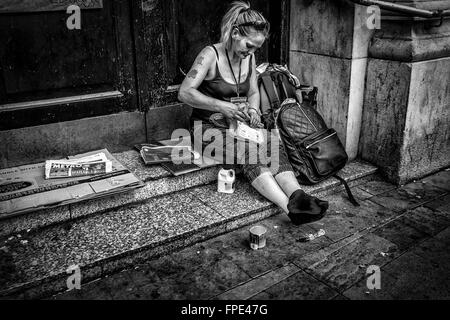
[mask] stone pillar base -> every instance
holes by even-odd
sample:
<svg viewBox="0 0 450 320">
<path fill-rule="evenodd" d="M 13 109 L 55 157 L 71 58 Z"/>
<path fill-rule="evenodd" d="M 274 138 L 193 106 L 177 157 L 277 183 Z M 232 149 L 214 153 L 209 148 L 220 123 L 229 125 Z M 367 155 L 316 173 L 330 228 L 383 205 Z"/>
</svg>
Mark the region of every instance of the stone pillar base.
<svg viewBox="0 0 450 320">
<path fill-rule="evenodd" d="M 383 21 L 381 30 L 377 31 L 369 49 L 369 56 L 359 152 L 360 157 L 378 166 L 387 179 L 400 185 L 450 166 L 450 19 L 446 19 L 440 27 L 430 27 L 437 22 L 394 20 L 388 21 Z"/>
</svg>

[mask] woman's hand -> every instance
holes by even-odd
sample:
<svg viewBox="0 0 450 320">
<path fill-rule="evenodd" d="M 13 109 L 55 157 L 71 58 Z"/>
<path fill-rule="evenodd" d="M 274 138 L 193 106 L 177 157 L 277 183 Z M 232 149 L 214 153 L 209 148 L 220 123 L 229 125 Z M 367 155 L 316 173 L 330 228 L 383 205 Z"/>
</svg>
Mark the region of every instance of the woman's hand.
<svg viewBox="0 0 450 320">
<path fill-rule="evenodd" d="M 261 118 L 259 114 L 255 109 L 251 108 L 247 110 L 250 117 L 250 123 L 251 127 L 258 128 L 262 128 L 264 127 L 262 123 L 261 122 Z"/>
<path fill-rule="evenodd" d="M 225 103 L 222 109 L 222 113 L 227 119 L 232 120 L 237 120 L 242 122 L 246 122 L 249 118 L 249 116 L 247 113 L 245 106 L 242 106 L 245 104 L 236 105 L 232 103 L 226 102 Z"/>
</svg>

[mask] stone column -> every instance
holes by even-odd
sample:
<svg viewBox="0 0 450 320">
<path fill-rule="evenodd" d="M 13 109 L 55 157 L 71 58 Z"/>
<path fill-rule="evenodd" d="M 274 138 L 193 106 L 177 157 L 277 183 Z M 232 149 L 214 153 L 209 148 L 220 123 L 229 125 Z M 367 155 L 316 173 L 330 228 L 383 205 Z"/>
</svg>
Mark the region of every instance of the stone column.
<svg viewBox="0 0 450 320">
<path fill-rule="evenodd" d="M 408 181 L 425 176 L 450 165 L 450 19 L 445 19 L 439 27 L 440 20 L 407 19 L 396 15 L 384 16 L 381 22 L 381 29 L 376 31 L 369 48 L 369 55 L 359 151 L 360 157 L 377 165 L 385 176 L 394 183 L 402 184 Z M 402 1 L 406 4 L 425 9 L 442 9 L 449 6 L 449 1 Z"/>
<path fill-rule="evenodd" d="M 319 87 L 318 110 L 322 115 L 329 126 L 335 128 L 348 153 L 350 160 L 357 157 L 360 133 L 363 102 L 364 83 L 367 61 L 368 44 L 373 31 L 367 25 L 367 21 L 370 16 L 366 7 L 357 5 L 345 0 L 291 0 L 290 30 L 290 57 L 289 66 L 293 72 L 299 76 L 301 81 Z"/>
</svg>

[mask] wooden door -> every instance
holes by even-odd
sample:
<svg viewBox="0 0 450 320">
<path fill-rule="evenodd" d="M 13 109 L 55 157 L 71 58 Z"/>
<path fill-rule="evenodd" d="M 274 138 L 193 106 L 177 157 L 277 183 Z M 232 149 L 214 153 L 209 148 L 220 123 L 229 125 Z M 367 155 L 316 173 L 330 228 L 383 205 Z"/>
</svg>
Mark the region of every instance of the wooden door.
<svg viewBox="0 0 450 320">
<path fill-rule="evenodd" d="M 76 0 L 81 8 L 81 30 L 68 30 L 66 23 L 70 15 L 66 13 L 67 6 L 74 1 L 66 0 L 9 0 L 0 2 L 0 131 L 11 129 L 79 119 L 138 109 L 142 111 L 170 104 L 176 103 L 177 87 L 183 79 L 182 71 L 188 70 L 199 50 L 206 45 L 219 41 L 221 19 L 231 1 L 215 0 Z M 287 58 L 287 34 L 288 0 L 251 0 L 252 7 L 263 12 L 272 25 L 271 37 L 257 55 L 258 62 L 267 61 L 285 63 Z"/>
<path fill-rule="evenodd" d="M 58 0 L 40 0 L 36 1 L 9 0 L 0 2 L 0 130 L 4 130 L 77 119 L 137 109 L 137 101 L 133 56 L 134 52 L 131 22 L 130 0 L 95 0 L 75 1 L 81 8 L 81 29 L 70 30 L 66 22 L 71 15 L 66 12 L 67 8 L 74 1 Z"/>
</svg>

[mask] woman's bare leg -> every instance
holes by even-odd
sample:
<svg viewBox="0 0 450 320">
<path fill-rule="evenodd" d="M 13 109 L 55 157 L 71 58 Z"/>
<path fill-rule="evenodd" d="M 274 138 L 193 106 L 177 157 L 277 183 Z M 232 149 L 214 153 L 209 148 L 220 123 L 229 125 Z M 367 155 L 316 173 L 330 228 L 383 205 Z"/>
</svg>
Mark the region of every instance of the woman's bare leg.
<svg viewBox="0 0 450 320">
<path fill-rule="evenodd" d="M 291 171 L 286 171 L 276 175 L 275 178 L 276 181 L 289 199 L 290 197 L 296 190 L 301 189 L 301 187 L 298 182 L 293 172 Z"/>
<path fill-rule="evenodd" d="M 273 176 L 270 172 L 265 172 L 259 176 L 252 182 L 252 186 L 262 195 L 282 209 L 285 213 L 289 213 L 287 207 L 289 200 L 285 193 L 281 188 Z"/>
</svg>

